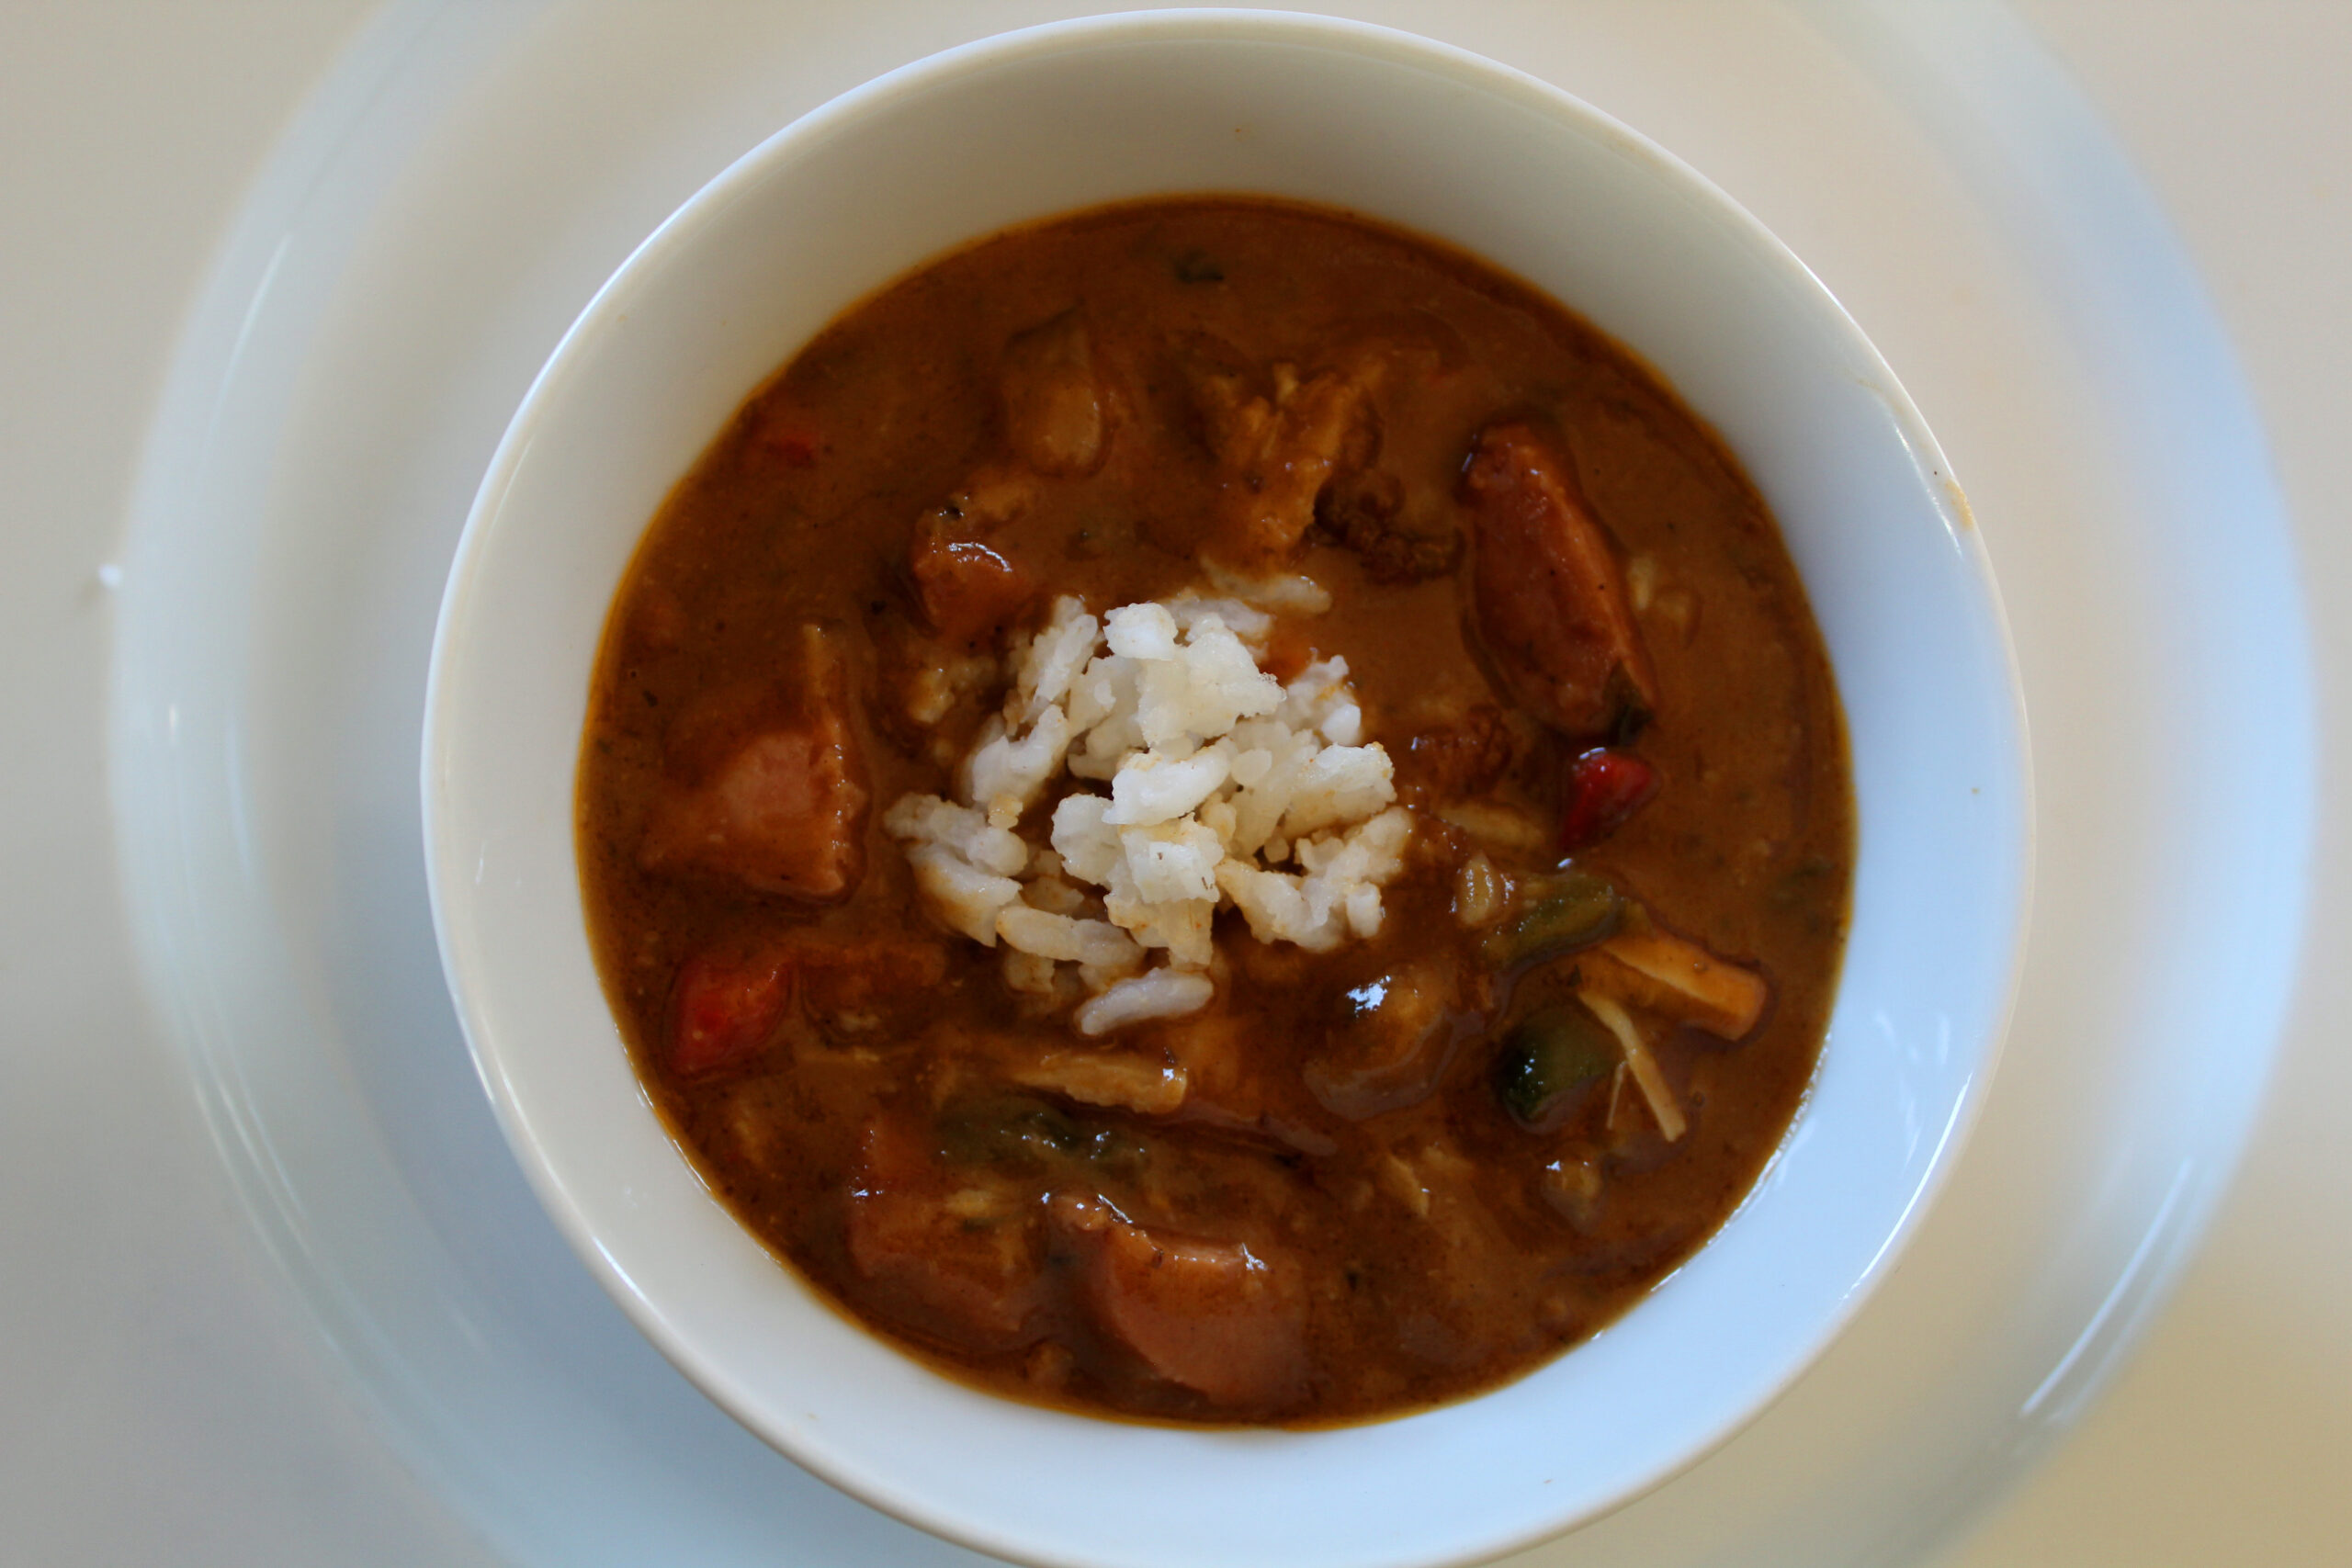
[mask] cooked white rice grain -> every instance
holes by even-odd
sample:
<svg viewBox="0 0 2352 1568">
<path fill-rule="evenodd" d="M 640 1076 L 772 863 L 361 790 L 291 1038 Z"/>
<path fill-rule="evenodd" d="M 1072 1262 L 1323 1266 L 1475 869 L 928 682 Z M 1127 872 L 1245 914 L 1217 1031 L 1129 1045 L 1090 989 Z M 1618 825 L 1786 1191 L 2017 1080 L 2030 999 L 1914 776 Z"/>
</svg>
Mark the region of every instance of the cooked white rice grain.
<svg viewBox="0 0 2352 1568">
<path fill-rule="evenodd" d="M 1218 836 L 1205 824 L 1191 818 L 1152 826 L 1125 828 L 1118 836 L 1136 897 L 1154 903 L 1202 899 L 1216 902 L 1215 869 L 1225 854 Z"/>
<path fill-rule="evenodd" d="M 1114 608 L 1104 617 L 1104 637 L 1114 654 L 1139 660 L 1159 661 L 1173 660 L 1177 656 L 1179 629 L 1172 614 L 1162 604 L 1148 602 Z"/>
<path fill-rule="evenodd" d="M 1127 931 L 1141 946 L 1166 949 L 1173 964 L 1192 968 L 1204 967 L 1214 955 L 1213 925 L 1216 904 L 1214 897 L 1193 900 L 1148 900 L 1137 896 L 1124 866 L 1120 867 L 1104 897 L 1105 913 L 1111 921 Z"/>
<path fill-rule="evenodd" d="M 1051 843 L 1069 874 L 1080 881 L 1099 886 L 1107 886 L 1114 867 L 1125 859 L 1116 829 L 1104 821 L 1113 803 L 1103 796 L 1078 794 L 1066 796 L 1055 808 Z"/>
<path fill-rule="evenodd" d="M 1340 944 L 1343 932 L 1331 917 L 1329 900 L 1310 901 L 1306 876 L 1253 868 L 1230 859 L 1218 866 L 1218 886 L 1241 912 L 1253 936 L 1262 942 L 1289 942 L 1313 952 L 1329 952 Z"/>
<path fill-rule="evenodd" d="M 1010 829 L 1037 799 L 1049 781 L 1061 773 L 1070 737 L 1068 716 L 1062 708 L 1050 705 L 1039 716 L 1028 734 L 1016 740 L 1005 733 L 1002 719 L 990 717 L 963 772 L 963 791 L 967 800 L 987 814 L 989 824 Z"/>
<path fill-rule="evenodd" d="M 998 912 L 1019 897 L 1020 884 L 1008 876 L 997 875 L 977 869 L 946 846 L 937 843 L 916 843 L 907 853 L 918 886 L 934 914 L 948 927 L 991 948 L 998 944 L 995 925 Z"/>
<path fill-rule="evenodd" d="M 1008 877 L 1020 874 L 1028 864 L 1030 849 L 1014 832 L 991 824 L 979 811 L 927 795 L 902 795 L 884 816 L 885 831 L 911 843 L 929 843 L 942 846 L 979 871 Z"/>
<path fill-rule="evenodd" d="M 1103 820 L 1116 826 L 1144 826 L 1172 821 L 1192 813 L 1224 784 L 1229 773 L 1229 750 L 1219 746 L 1179 761 L 1146 752 L 1123 763 L 1112 779 L 1113 805 Z"/>
<path fill-rule="evenodd" d="M 1358 747 L 1329 745 L 1308 758 L 1299 773 L 1292 799 L 1280 822 L 1281 833 L 1294 840 L 1331 825 L 1362 820 L 1394 802 L 1393 766 L 1385 750 L 1377 746 Z"/>
<path fill-rule="evenodd" d="M 1001 971 L 1008 988 L 1026 995 L 1052 996 L 1056 989 L 1056 964 L 1052 959 L 1007 945 L 1002 951 Z"/>
<path fill-rule="evenodd" d="M 1023 902 L 1035 908 L 1058 915 L 1076 917 L 1086 908 L 1086 896 L 1080 888 L 1057 875 L 1033 876 L 1023 885 Z"/>
<path fill-rule="evenodd" d="M 1296 730 L 1314 730 L 1334 744 L 1353 746 L 1362 739 L 1362 711 L 1353 695 L 1346 660 L 1336 657 L 1310 664 L 1284 688 L 1284 700 L 1275 716 Z"/>
<path fill-rule="evenodd" d="M 1099 994 L 1119 981 L 1141 972 L 1146 957 L 1146 949 L 1131 943 L 1128 953 L 1114 963 L 1077 965 L 1076 975 L 1088 995 Z"/>
<path fill-rule="evenodd" d="M 1080 1033 L 1096 1037 L 1133 1024 L 1190 1014 L 1204 1007 L 1215 996 L 1215 984 L 1204 974 L 1161 968 L 1119 982 L 1080 1006 L 1073 1021 Z"/>
<path fill-rule="evenodd" d="M 1090 1033 L 1197 1010 L 1216 991 L 1215 913 L 1227 901 L 1240 908 L 1252 936 L 1324 951 L 1381 929 L 1381 886 L 1398 874 L 1411 816 L 1396 807 L 1392 763 L 1383 747 L 1361 744 L 1363 718 L 1340 658 L 1314 662 L 1285 685 L 1257 666 L 1273 619 L 1245 598 L 1299 614 L 1329 603 L 1311 581 L 1281 577 L 1221 583 L 1235 596 L 1118 605 L 1097 620 L 1076 597 L 1057 599 L 1045 627 L 1008 650 L 1014 687 L 965 758 L 957 779 L 964 804 L 909 795 L 885 814 L 885 828 L 906 843 L 918 884 L 938 919 L 986 944 L 1004 946 L 1007 984 L 1028 996 L 1095 991 L 1079 1024 Z M 1070 790 L 1050 804 L 1049 846 L 1032 846 L 1012 829 L 1070 778 L 1107 782 L 1109 795 Z M 1166 967 L 1138 975 L 1149 949 L 1166 953 Z"/>
<path fill-rule="evenodd" d="M 1061 704 L 1092 653 L 1100 630 L 1100 621 L 1086 612 L 1081 601 L 1066 595 L 1055 601 L 1048 625 L 1037 634 L 1016 664 L 1018 673 L 1012 704 L 1012 716 L 1019 724 L 1033 724 L 1046 708 Z"/>
<path fill-rule="evenodd" d="M 1252 606 L 1275 613 L 1317 615 L 1329 611 L 1332 602 L 1329 591 L 1305 574 L 1272 573 L 1252 577 L 1209 561 L 1205 568 L 1213 587 Z"/>
<path fill-rule="evenodd" d="M 1139 948 L 1127 933 L 1107 921 L 1069 918 L 1016 903 L 999 911 L 996 926 L 999 936 L 1012 947 L 1057 961 L 1112 967 L 1141 956 Z"/>
<path fill-rule="evenodd" d="M 1188 633 L 1203 619 L 1214 615 L 1255 652 L 1262 652 L 1273 625 L 1273 616 L 1236 598 L 1210 598 L 1187 590 L 1165 603 L 1181 628 Z"/>
</svg>

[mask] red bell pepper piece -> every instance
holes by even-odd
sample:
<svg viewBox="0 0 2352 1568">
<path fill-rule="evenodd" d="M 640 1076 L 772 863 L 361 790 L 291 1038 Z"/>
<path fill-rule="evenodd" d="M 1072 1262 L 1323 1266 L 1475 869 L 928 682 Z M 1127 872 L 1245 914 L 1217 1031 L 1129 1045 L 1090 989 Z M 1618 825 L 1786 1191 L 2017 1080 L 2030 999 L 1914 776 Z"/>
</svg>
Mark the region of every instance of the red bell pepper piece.
<svg viewBox="0 0 2352 1568">
<path fill-rule="evenodd" d="M 1560 849 L 1565 852 L 1585 848 L 1611 835 L 1652 797 L 1659 785 L 1656 769 L 1631 753 L 1604 747 L 1590 749 L 1575 759 L 1566 772 L 1565 803 L 1561 820 Z"/>
<path fill-rule="evenodd" d="M 792 993 L 795 974 L 787 953 L 780 949 L 742 957 L 705 953 L 687 961 L 678 975 L 669 1055 L 671 1068 L 682 1077 L 700 1077 L 741 1065 L 763 1052 L 775 1033 Z"/>
</svg>

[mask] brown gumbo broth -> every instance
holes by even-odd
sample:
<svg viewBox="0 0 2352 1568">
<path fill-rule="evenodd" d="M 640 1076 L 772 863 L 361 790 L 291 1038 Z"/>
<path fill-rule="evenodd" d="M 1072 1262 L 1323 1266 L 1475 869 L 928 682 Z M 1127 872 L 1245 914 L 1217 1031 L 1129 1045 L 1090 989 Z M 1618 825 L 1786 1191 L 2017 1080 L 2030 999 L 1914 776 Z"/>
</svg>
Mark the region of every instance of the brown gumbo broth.
<svg viewBox="0 0 2352 1568">
<path fill-rule="evenodd" d="M 1854 815 L 1837 695 L 1801 586 L 1773 523 L 1735 461 L 1666 388 L 1592 328 L 1521 284 L 1448 249 L 1334 213 L 1250 200 L 1165 201 L 1096 211 L 1001 235 L 924 267 L 845 313 L 752 398 L 656 516 L 610 615 L 594 679 L 579 786 L 579 840 L 597 962 L 646 1086 L 712 1190 L 821 1292 L 878 1332 L 997 1392 L 1172 1420 L 1320 1423 L 1380 1416 L 1491 1387 L 1593 1333 L 1704 1242 L 1781 1140 L 1815 1066 L 1846 929 Z M 1055 852 L 1057 799 L 1109 786 L 1057 772 L 1043 801 L 971 829 L 966 759 L 1019 716 L 1018 660 L 1050 615 L 1091 615 L 1189 592 L 1253 601 L 1270 618 L 1250 648 L 1276 682 L 1344 659 L 1361 733 L 1327 743 L 1353 765 L 1385 771 L 1400 847 L 1309 938 L 1266 940 L 1227 897 L 1182 945 L 1140 952 L 1117 895 Z M 963 803 L 979 905 L 956 904 L 900 819 L 906 796 Z M 1376 830 L 1343 821 L 1259 850 L 1277 893 L 1302 886 L 1310 840 Z M 1182 974 L 1186 1005 L 1106 1025 L 1139 972 Z M 990 920 L 1092 933 L 1087 963 L 1017 951 Z"/>
</svg>

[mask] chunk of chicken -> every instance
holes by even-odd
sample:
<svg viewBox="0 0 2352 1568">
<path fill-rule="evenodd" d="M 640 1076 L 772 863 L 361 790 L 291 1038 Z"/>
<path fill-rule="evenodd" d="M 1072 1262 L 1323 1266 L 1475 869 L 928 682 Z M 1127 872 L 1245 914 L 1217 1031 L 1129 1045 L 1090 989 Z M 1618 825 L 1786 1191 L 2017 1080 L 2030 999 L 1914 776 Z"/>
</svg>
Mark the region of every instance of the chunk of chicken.
<svg viewBox="0 0 2352 1568">
<path fill-rule="evenodd" d="M 1096 372 L 1091 337 L 1082 315 L 1074 308 L 1010 340 L 1002 357 L 1000 384 L 1007 437 L 1015 457 L 1038 473 L 1050 476 L 1077 476 L 1091 473 L 1101 466 L 1108 443 L 1106 400 Z"/>
<path fill-rule="evenodd" d="M 860 1164 L 847 1193 L 844 1238 L 853 1266 L 877 1287 L 888 1308 L 914 1325 L 961 1343 L 997 1348 L 1018 1343 L 1045 1296 L 1035 1209 L 978 1188 L 956 1187 L 945 1171 L 933 1167 L 911 1126 L 888 1115 L 869 1122 L 863 1133 Z"/>
<path fill-rule="evenodd" d="M 1726 1041 L 1745 1038 L 1759 1021 L 1770 998 L 1770 986 L 1758 972 L 1713 954 L 1702 945 L 1644 921 L 1635 929 L 1624 930 L 1578 957 L 1589 987 L 1634 1006 L 1685 1019 Z"/>
<path fill-rule="evenodd" d="M 1601 740 L 1637 727 L 1657 705 L 1656 679 L 1633 615 L 1611 542 L 1586 503 L 1566 464 L 1526 425 L 1512 423 L 1489 428 L 1475 443 L 1460 490 L 1474 538 L 1473 587 L 1476 626 L 1485 651 L 1519 705 L 1570 737 Z"/>
<path fill-rule="evenodd" d="M 652 871 L 689 868 L 734 879 L 756 890 L 816 902 L 838 901 L 854 891 L 864 872 L 865 818 L 870 801 L 859 745 L 848 719 L 845 669 L 823 630 L 803 627 L 803 678 L 794 721 L 752 733 L 696 783 L 673 787 L 655 803 L 639 852 L 640 864 Z"/>
<path fill-rule="evenodd" d="M 1363 468 L 1378 453 L 1379 425 L 1374 398 L 1386 378 L 1388 363 L 1384 354 L 1363 350 L 1340 365 L 1301 379 L 1291 365 L 1274 366 L 1271 396 L 1252 393 L 1247 376 L 1224 368 L 1196 368 L 1192 378 L 1206 439 L 1218 461 L 1222 486 L 1220 547 L 1238 565 L 1265 565 L 1295 554 L 1316 518 L 1317 501 L 1336 477 Z"/>
<path fill-rule="evenodd" d="M 1100 1052 L 1049 1050 L 1029 1060 L 1008 1063 L 1005 1074 L 1012 1082 L 1088 1106 L 1125 1110 L 1145 1116 L 1170 1116 L 1184 1106 L 1189 1077 L 1184 1068 L 1138 1051 Z"/>
<path fill-rule="evenodd" d="M 1201 1394 L 1215 1405 L 1232 1411 L 1273 1412 L 1297 1402 L 1306 1391 L 1306 1292 L 1297 1269 L 1285 1257 L 1261 1255 L 1248 1244 L 1173 1236 L 1128 1223 L 1101 1202 L 1063 1197 L 1055 1201 L 1053 1219 L 1081 1257 L 1080 1294 L 1103 1331 L 1136 1355 L 1154 1374 Z"/>
</svg>

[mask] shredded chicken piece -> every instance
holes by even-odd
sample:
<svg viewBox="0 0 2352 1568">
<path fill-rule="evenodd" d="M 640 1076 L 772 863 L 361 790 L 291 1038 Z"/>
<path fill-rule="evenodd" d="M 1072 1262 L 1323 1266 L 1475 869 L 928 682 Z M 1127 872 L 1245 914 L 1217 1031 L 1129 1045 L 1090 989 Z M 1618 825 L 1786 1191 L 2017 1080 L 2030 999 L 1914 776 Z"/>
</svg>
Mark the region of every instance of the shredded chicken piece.
<svg viewBox="0 0 2352 1568">
<path fill-rule="evenodd" d="M 1224 547 L 1242 561 L 1276 562 L 1295 553 L 1315 521 L 1317 500 L 1335 477 L 1361 467 L 1378 447 L 1378 421 L 1373 400 L 1388 375 L 1388 357 L 1381 349 L 1359 350 L 1348 363 L 1302 378 L 1295 366 L 1273 366 L 1272 396 L 1251 395 L 1247 376 L 1211 370 L 1195 375 L 1194 389 L 1211 445 L 1226 475 Z"/>
<path fill-rule="evenodd" d="M 1607 996 L 1587 991 L 1580 994 L 1582 1002 L 1619 1042 L 1625 1065 L 1650 1108 L 1662 1134 L 1669 1142 L 1678 1141 L 1687 1129 L 1687 1122 L 1650 1050 L 1624 1010 Z"/>
<path fill-rule="evenodd" d="M 1006 1075 L 1013 1082 L 1090 1106 L 1126 1110 L 1146 1116 L 1171 1116 L 1185 1104 L 1189 1077 L 1184 1068 L 1131 1053 L 1050 1051 L 1030 1063 L 1011 1067 Z"/>
</svg>

